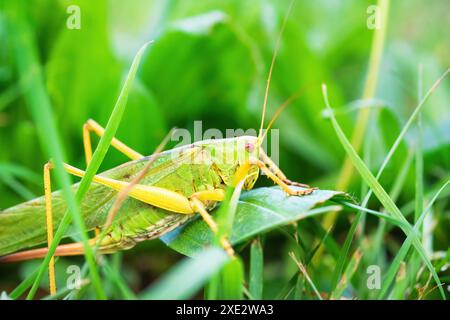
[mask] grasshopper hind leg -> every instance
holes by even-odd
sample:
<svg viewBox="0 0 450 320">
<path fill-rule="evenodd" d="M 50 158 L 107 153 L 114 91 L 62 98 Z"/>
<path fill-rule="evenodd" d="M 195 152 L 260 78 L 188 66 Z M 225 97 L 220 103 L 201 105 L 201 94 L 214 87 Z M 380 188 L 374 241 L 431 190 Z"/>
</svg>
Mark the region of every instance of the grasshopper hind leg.
<svg viewBox="0 0 450 320">
<path fill-rule="evenodd" d="M 92 158 L 92 149 L 90 135 L 91 130 L 101 138 L 106 130 L 95 121 L 90 119 L 83 125 L 83 142 L 85 154 L 86 164 L 88 166 Z M 111 140 L 111 145 L 119 151 L 124 154 L 131 159 L 136 160 L 144 157 L 143 155 L 129 147 L 115 137 Z"/>
<path fill-rule="evenodd" d="M 52 203 L 51 186 L 50 171 L 52 167 L 51 162 L 47 162 L 44 166 L 44 179 L 45 201 L 46 216 L 47 232 L 47 244 L 49 248 L 53 240 L 53 226 Z M 54 261 L 54 257 L 52 256 L 49 263 L 49 276 L 50 294 L 52 295 L 56 294 L 56 281 Z"/>
<path fill-rule="evenodd" d="M 209 200 L 216 201 L 223 201 L 225 195 L 223 190 L 219 189 L 214 189 L 216 190 L 201 191 L 194 194 L 191 198 L 191 206 L 194 211 L 199 213 L 205 222 L 214 234 L 217 234 L 219 231 L 217 224 L 209 213 L 206 209 L 204 202 Z M 234 257 L 235 253 L 233 248 L 227 237 L 223 236 L 220 240 L 221 245 L 230 257 Z"/>
</svg>

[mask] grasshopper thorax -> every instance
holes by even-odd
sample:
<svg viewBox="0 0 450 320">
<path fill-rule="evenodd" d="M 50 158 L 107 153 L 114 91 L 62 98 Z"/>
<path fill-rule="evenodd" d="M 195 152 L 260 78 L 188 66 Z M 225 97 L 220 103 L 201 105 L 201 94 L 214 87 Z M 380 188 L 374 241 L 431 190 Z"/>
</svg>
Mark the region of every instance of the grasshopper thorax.
<svg viewBox="0 0 450 320">
<path fill-rule="evenodd" d="M 195 143 L 195 145 L 200 146 L 208 153 L 214 167 L 226 185 L 232 185 L 236 173 L 239 168 L 244 165 L 248 166 L 250 163 L 251 167 L 246 176 L 243 187 L 245 189 L 251 189 L 258 178 L 259 170 L 256 165 L 251 165 L 252 161 L 252 160 L 259 159 L 259 152 L 260 148 L 257 137 L 251 136 L 241 136 L 240 137 L 221 139 L 207 140 Z"/>
</svg>

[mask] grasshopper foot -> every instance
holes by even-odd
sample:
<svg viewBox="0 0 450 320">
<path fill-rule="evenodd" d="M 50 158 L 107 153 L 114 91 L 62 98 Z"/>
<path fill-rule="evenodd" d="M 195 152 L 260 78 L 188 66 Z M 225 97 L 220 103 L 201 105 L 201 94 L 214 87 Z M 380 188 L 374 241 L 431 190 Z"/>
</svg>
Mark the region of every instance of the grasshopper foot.
<svg viewBox="0 0 450 320">
<path fill-rule="evenodd" d="M 311 188 L 310 188 L 303 190 L 297 190 L 295 191 L 297 196 L 309 195 L 310 194 L 315 190 L 319 189 L 315 187 Z"/>
<path fill-rule="evenodd" d="M 315 187 L 314 188 L 310 188 L 302 190 L 294 190 L 290 189 L 286 190 L 288 195 L 293 196 L 302 196 L 311 194 L 313 191 L 319 189 Z"/>
<path fill-rule="evenodd" d="M 293 181 L 292 181 L 288 179 L 283 179 L 282 181 L 288 185 L 292 186 L 296 186 L 306 188 L 310 188 L 310 186 L 306 184 L 300 183 Z"/>
</svg>

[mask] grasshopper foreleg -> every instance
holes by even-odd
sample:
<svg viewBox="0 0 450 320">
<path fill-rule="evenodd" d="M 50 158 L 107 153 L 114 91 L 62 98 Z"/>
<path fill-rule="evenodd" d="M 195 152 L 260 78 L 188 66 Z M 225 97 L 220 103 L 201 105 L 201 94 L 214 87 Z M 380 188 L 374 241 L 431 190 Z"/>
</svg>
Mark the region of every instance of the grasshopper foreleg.
<svg viewBox="0 0 450 320">
<path fill-rule="evenodd" d="M 279 177 L 268 168 L 264 162 L 258 159 L 250 159 L 250 164 L 255 165 L 257 165 L 262 172 L 266 174 L 268 178 L 269 178 L 282 188 L 288 195 L 294 195 L 298 196 L 301 195 L 307 195 L 312 193 L 316 188 L 310 188 L 303 190 L 295 190 L 291 189 L 289 184 L 284 181 L 285 180 Z"/>
<path fill-rule="evenodd" d="M 305 188 L 310 188 L 310 186 L 306 184 L 300 183 L 293 181 L 289 180 L 286 176 L 281 170 L 267 155 L 261 147 L 260 152 L 260 160 L 266 164 L 270 171 L 283 181 L 285 184 L 290 185 L 297 186 Z"/>
</svg>

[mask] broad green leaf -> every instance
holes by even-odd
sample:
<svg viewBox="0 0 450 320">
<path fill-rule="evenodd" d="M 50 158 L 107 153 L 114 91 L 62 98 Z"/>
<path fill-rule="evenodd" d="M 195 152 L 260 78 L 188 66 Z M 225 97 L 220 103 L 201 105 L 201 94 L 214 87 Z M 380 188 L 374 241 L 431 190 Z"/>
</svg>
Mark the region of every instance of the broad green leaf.
<svg viewBox="0 0 450 320">
<path fill-rule="evenodd" d="M 207 115 L 211 110 L 222 111 L 227 111 L 219 114 L 229 116 L 232 109 L 234 117 L 230 117 L 230 122 L 234 121 L 237 116 L 248 108 L 246 104 L 252 84 L 255 80 L 256 64 L 254 56 L 249 46 L 235 29 L 233 22 L 229 20 L 225 14 L 219 11 L 212 11 L 171 22 L 164 31 L 155 39 L 155 43 L 148 55 L 144 58 L 142 70 L 140 74 L 141 78 L 158 100 L 165 117 L 170 121 L 176 121 L 200 118 L 205 122 L 205 127 L 213 127 L 212 121 L 218 121 L 219 118 L 208 119 Z M 222 43 L 227 43 L 227 50 L 218 49 Z M 212 117 L 218 117 L 216 112 Z M 224 90 L 219 88 L 229 88 Z"/>
<path fill-rule="evenodd" d="M 327 212 L 333 209 L 327 207 L 317 207 L 329 200 L 336 199 L 351 199 L 345 193 L 337 191 L 323 190 L 316 190 L 310 195 L 303 196 L 299 197 L 295 196 L 289 196 L 282 190 L 278 187 L 262 187 L 243 193 L 238 203 L 236 214 L 234 218 L 233 229 L 229 240 L 234 244 L 241 242 L 263 232 L 309 217 Z M 214 237 L 212 233 L 201 219 L 198 219 L 180 228 L 179 228 L 164 236 L 162 240 L 172 248 L 177 251 L 189 256 L 211 243 Z"/>
<path fill-rule="evenodd" d="M 127 67 L 126 64 L 123 69 L 118 60 L 114 55 L 109 44 L 109 36 L 105 27 L 108 17 L 107 10 L 107 0 L 97 1 L 80 1 L 76 4 L 80 7 L 81 17 L 80 30 L 73 30 L 63 27 L 54 41 L 46 68 L 47 78 L 47 88 L 54 105 L 54 112 L 59 115 L 59 125 L 66 130 L 65 133 L 79 133 L 80 127 L 89 117 L 101 121 L 107 119 L 116 98 L 116 94 L 120 88 L 121 71 Z M 65 12 L 63 6 L 61 12 Z"/>
</svg>

